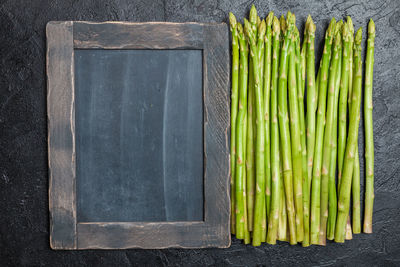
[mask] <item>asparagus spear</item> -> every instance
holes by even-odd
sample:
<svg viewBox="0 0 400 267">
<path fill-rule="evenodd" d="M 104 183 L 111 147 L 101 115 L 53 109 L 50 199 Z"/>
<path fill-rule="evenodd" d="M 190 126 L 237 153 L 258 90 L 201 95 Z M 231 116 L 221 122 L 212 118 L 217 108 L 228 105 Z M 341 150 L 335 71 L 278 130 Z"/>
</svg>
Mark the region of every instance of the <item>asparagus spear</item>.
<svg viewBox="0 0 400 267">
<path fill-rule="evenodd" d="M 319 244 L 320 218 L 320 201 L 321 193 L 320 191 L 322 155 L 322 151 L 324 132 L 324 127 L 326 103 L 327 83 L 327 79 L 330 57 L 332 41 L 335 29 L 336 20 L 333 17 L 326 32 L 325 38 L 325 42 L 320 73 L 321 73 L 319 87 L 318 111 L 317 115 L 316 134 L 314 153 L 313 171 L 311 201 L 311 235 L 310 239 L 312 244 Z"/>
<path fill-rule="evenodd" d="M 249 59 L 249 70 L 248 77 L 249 81 L 248 88 L 248 102 L 247 135 L 247 145 L 246 157 L 247 185 L 247 195 L 248 223 L 249 231 L 253 231 L 254 217 L 254 203 L 255 179 L 254 156 L 254 144 L 255 134 L 254 132 L 255 118 L 253 113 L 254 109 L 254 85 L 253 64 L 251 56 Z M 258 18 L 256 9 L 253 4 L 250 10 L 249 21 L 251 25 L 251 28 L 255 35 L 257 34 L 257 18 Z"/>
<path fill-rule="evenodd" d="M 280 60 L 278 94 L 278 111 L 280 134 L 281 151 L 283 163 L 283 172 L 285 189 L 288 220 L 290 236 L 290 244 L 296 244 L 295 211 L 294 209 L 292 175 L 292 166 L 291 145 L 289 125 L 289 119 L 287 103 L 287 84 L 288 62 L 288 51 L 290 47 L 293 28 L 294 26 L 294 18 L 292 14 L 288 12 L 285 30 L 284 40 L 280 54 Z"/>
<path fill-rule="evenodd" d="M 272 244 L 276 244 L 278 233 L 281 193 L 280 167 L 279 152 L 279 136 L 277 98 L 279 58 L 280 42 L 280 27 L 279 20 L 274 16 L 272 27 L 273 46 L 272 51 L 272 62 L 271 85 L 270 107 L 271 127 L 270 131 L 271 135 L 271 153 L 271 174 L 272 178 L 271 183 L 271 191 L 270 210 L 268 214 L 268 224 L 267 243 Z"/>
<path fill-rule="evenodd" d="M 270 142 L 270 101 L 271 79 L 271 70 L 272 64 L 271 60 L 272 46 L 272 22 L 274 17 L 273 12 L 270 12 L 266 19 L 266 31 L 265 35 L 264 68 L 263 84 L 264 86 L 264 103 L 265 135 L 265 162 L 266 184 L 266 190 L 265 188 L 266 196 L 266 205 L 267 217 L 269 216 L 270 210 L 271 186 L 271 175 Z"/>
<path fill-rule="evenodd" d="M 300 136 L 301 144 L 302 176 L 302 190 L 303 198 L 302 202 L 303 208 L 303 222 L 304 236 L 302 242 L 303 247 L 309 246 L 309 195 L 308 186 L 307 163 L 307 159 L 305 119 L 304 101 L 305 81 L 305 76 L 303 80 L 303 75 L 305 75 L 305 70 L 303 70 L 305 63 L 305 48 L 306 42 L 304 39 L 302 52 L 300 49 L 300 38 L 298 32 L 296 28 L 295 35 L 295 54 L 296 72 L 297 92 L 299 112 Z"/>
<path fill-rule="evenodd" d="M 265 55 L 265 40 L 268 27 L 271 33 L 270 26 L 266 26 L 265 32 L 263 33 L 259 31 L 258 34 L 263 36 L 258 36 L 257 41 L 257 50 L 259 66 L 260 83 L 262 102 L 264 107 L 265 102 L 264 85 L 264 71 L 265 61 L 264 63 Z M 269 131 L 266 132 L 267 126 L 269 130 L 269 119 L 268 122 L 265 118 L 265 113 L 269 113 L 263 108 L 264 116 L 263 115 L 264 122 L 264 126 L 265 130 L 263 129 L 265 137 L 265 141 L 264 142 L 265 146 L 264 151 L 265 155 L 264 157 L 265 161 L 264 164 L 265 180 L 270 179 L 269 164 L 269 148 L 267 151 L 265 147 L 269 147 Z M 263 190 L 265 194 L 262 206 L 263 206 L 262 211 L 262 223 L 261 242 L 265 242 L 266 238 L 266 232 L 267 228 L 266 227 L 267 219 L 266 196 L 266 192 L 267 186 L 265 181 L 265 189 Z M 259 25 L 260 26 L 263 21 L 266 25 L 266 21 L 262 20 Z M 268 137 L 266 136 L 268 132 Z M 266 154 L 268 150 L 268 155 Z M 268 167 L 268 172 L 266 171 Z M 269 98 L 269 91 L 268 96 Z"/>
<path fill-rule="evenodd" d="M 262 90 L 260 83 L 259 64 L 257 54 L 256 37 L 251 29 L 251 24 L 245 19 L 245 31 L 250 47 L 250 53 L 253 64 L 253 71 L 256 106 L 256 183 L 256 189 L 254 213 L 253 234 L 253 245 L 257 246 L 261 244 L 262 236 L 263 209 L 265 208 L 265 193 L 264 150 L 264 144 L 265 140 L 264 133 L 264 116 L 263 111 Z M 264 20 L 260 24 L 258 38 L 264 38 L 266 25 Z"/>
<path fill-rule="evenodd" d="M 339 99 L 342 70 L 343 52 L 343 42 L 341 48 L 340 46 L 339 53 L 339 60 L 336 74 L 335 85 L 335 94 L 334 109 L 333 126 L 331 140 L 332 140 L 331 145 L 331 155 L 329 167 L 328 195 L 328 211 L 327 234 L 327 240 L 334 240 L 334 234 L 336 221 L 337 209 L 337 197 L 335 176 L 336 176 L 337 137 L 338 105 Z M 344 35 L 346 24 L 344 24 L 342 32 Z"/>
<path fill-rule="evenodd" d="M 351 186 L 352 192 L 352 202 L 353 206 L 352 221 L 352 225 L 353 233 L 357 234 L 361 232 L 361 227 L 360 204 L 360 166 L 359 159 L 358 142 L 356 142 L 354 164 L 353 170 L 352 187 Z M 351 228 L 349 228 L 350 222 L 350 216 L 349 214 L 346 230 L 346 237 L 350 237 L 349 232 L 351 233 Z M 357 123 L 357 124 L 359 128 L 359 119 Z"/>
<path fill-rule="evenodd" d="M 306 36 L 305 38 L 307 43 L 306 50 L 307 48 L 306 56 L 307 78 L 307 169 L 308 180 L 307 182 L 308 186 L 307 188 L 309 193 L 311 190 L 312 172 L 314 151 L 315 139 L 315 111 L 317 106 L 316 97 L 315 65 L 314 41 L 315 37 L 315 31 L 316 27 L 310 15 L 309 15 L 307 19 L 306 28 Z M 310 195 L 309 200 L 310 202 Z"/>
<path fill-rule="evenodd" d="M 323 150 L 322 169 L 321 188 L 320 211 L 320 230 L 319 245 L 326 245 L 326 227 L 328 215 L 328 198 L 329 168 L 330 158 L 332 151 L 332 145 L 331 147 L 332 140 L 331 138 L 333 126 L 334 109 L 335 93 L 335 87 L 336 75 L 339 59 L 339 51 L 341 44 L 341 37 L 339 33 L 337 33 L 334 40 L 333 51 L 331 63 L 330 67 L 328 87 L 328 96 L 326 114 L 326 122 L 324 134 Z M 339 26 L 339 23 L 336 25 Z"/>
<path fill-rule="evenodd" d="M 265 203 L 264 212 L 267 213 L 263 215 L 263 219 L 266 220 L 268 219 L 270 208 L 271 186 L 271 178 L 270 155 L 270 128 L 269 109 L 270 101 L 271 67 L 271 61 L 272 39 L 272 30 L 271 28 L 273 16 L 273 12 L 270 12 L 265 20 L 266 24 L 266 30 L 264 40 L 264 51 L 263 66 L 264 66 L 261 70 L 263 73 L 262 77 L 263 83 L 262 82 L 263 90 L 264 119 L 265 146 Z M 267 227 L 263 227 L 262 242 L 265 242 L 266 237 L 267 233 Z M 266 226 L 266 222 L 262 224 Z"/>
<path fill-rule="evenodd" d="M 231 102 L 231 145 L 230 150 L 231 172 L 231 227 L 232 233 L 235 233 L 235 198 L 235 156 L 236 150 L 235 143 L 236 118 L 237 114 L 238 94 L 238 86 L 239 58 L 238 35 L 237 37 L 236 19 L 234 15 L 230 11 L 229 16 L 230 24 L 230 28 L 232 36 L 232 79 Z"/>
<path fill-rule="evenodd" d="M 342 174 L 342 178 L 339 192 L 338 213 L 335 232 L 335 242 L 344 242 L 345 236 L 345 228 L 350 206 L 350 193 L 354 163 L 354 158 L 358 136 L 358 122 L 359 118 L 361 97 L 362 77 L 361 43 L 362 35 L 362 29 L 360 28 L 356 34 L 354 42 L 354 73 L 355 75 L 353 81 L 352 103 L 350 108 L 349 127 L 346 147 L 344 164 Z"/>
<path fill-rule="evenodd" d="M 372 99 L 373 77 L 374 53 L 375 29 L 374 21 L 371 19 L 368 26 L 368 41 L 367 45 L 366 68 L 365 83 L 364 106 L 365 135 L 366 144 L 365 149 L 366 177 L 365 200 L 365 207 L 364 224 L 363 229 L 365 233 L 372 233 L 372 218 L 373 212 L 374 190 L 374 153 L 373 130 L 373 119 L 372 115 L 373 103 Z"/>
<path fill-rule="evenodd" d="M 247 95 L 248 59 L 248 52 L 247 43 L 244 36 L 242 25 L 237 22 L 237 31 L 240 50 L 239 77 L 239 95 L 238 112 L 236 126 L 236 131 L 237 135 L 236 142 L 237 153 L 236 170 L 236 237 L 242 240 L 245 236 L 245 220 L 246 222 L 245 213 L 246 207 L 244 206 L 246 193 L 244 181 L 245 171 L 245 162 L 244 162 L 246 146 L 245 145 L 246 139 L 244 138 L 246 126 Z"/>
<path fill-rule="evenodd" d="M 348 22 L 346 22 L 343 29 L 343 57 L 342 64 L 340 89 L 339 112 L 338 139 L 338 179 L 340 179 L 342 169 L 346 143 L 347 119 L 347 100 L 349 85 L 350 63 L 351 59 L 350 58 L 352 47 L 350 46 L 352 35 L 350 27 Z"/>
<path fill-rule="evenodd" d="M 299 109 L 297 88 L 302 86 L 296 82 L 296 56 L 295 52 L 296 40 L 298 36 L 298 31 L 296 27 L 294 27 L 294 31 L 292 37 L 289 55 L 289 74 L 288 78 L 289 106 L 290 123 L 291 145 L 292 154 L 293 174 L 294 193 L 296 216 L 296 240 L 300 243 L 303 239 L 304 232 L 303 219 L 303 205 L 302 176 L 302 157 L 301 134 L 300 118 Z"/>
<path fill-rule="evenodd" d="M 353 60 L 353 56 L 354 36 L 354 29 L 352 21 L 350 17 L 348 15 L 347 20 L 347 21 L 351 35 L 350 44 L 350 52 L 349 73 L 349 83 L 348 96 L 348 100 L 349 112 L 350 110 L 350 106 L 352 102 L 352 97 L 353 77 L 354 67 Z M 347 240 L 351 240 L 352 238 L 352 229 L 350 219 L 350 213 L 347 219 L 345 238 Z M 343 163 L 339 174 L 338 181 L 338 186 L 340 186 L 341 178 L 341 172 L 343 168 Z M 353 169 L 356 171 L 354 167 Z M 353 170 L 353 174 L 354 176 L 354 172 Z M 358 146 L 358 144 L 355 145 Z M 339 188 L 338 191 L 339 193 Z"/>
</svg>

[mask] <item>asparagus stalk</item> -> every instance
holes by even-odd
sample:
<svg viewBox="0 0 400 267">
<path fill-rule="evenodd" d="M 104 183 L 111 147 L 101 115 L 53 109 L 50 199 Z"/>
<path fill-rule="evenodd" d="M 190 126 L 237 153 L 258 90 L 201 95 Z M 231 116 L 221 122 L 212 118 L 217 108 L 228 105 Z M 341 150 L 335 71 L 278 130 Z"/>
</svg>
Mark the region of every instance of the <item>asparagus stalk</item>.
<svg viewBox="0 0 400 267">
<path fill-rule="evenodd" d="M 350 23 L 346 22 L 343 28 L 343 54 L 341 76 L 340 90 L 339 111 L 338 139 L 338 179 L 340 179 L 342 170 L 344 156 L 346 144 L 347 128 L 347 102 L 349 85 L 350 63 L 351 59 L 350 58 L 352 47 L 350 46 L 352 35 L 349 24 Z"/>
<path fill-rule="evenodd" d="M 355 64 L 354 73 L 355 75 L 353 81 L 352 103 L 350 108 L 349 127 L 346 147 L 344 164 L 342 174 L 342 178 L 339 192 L 338 213 L 335 232 L 335 242 L 344 242 L 345 236 L 345 228 L 350 206 L 350 193 L 353 171 L 356 146 L 358 135 L 358 122 L 359 118 L 361 97 L 362 77 L 361 43 L 362 35 L 362 29 L 360 28 L 356 34 L 354 42 L 354 66 Z"/>
<path fill-rule="evenodd" d="M 352 230 L 354 234 L 358 234 L 361 233 L 361 227 L 360 194 L 360 164 L 359 159 L 358 142 L 356 143 L 355 154 L 353 172 L 352 185 L 351 190 L 352 188 L 352 202 L 353 206 L 352 213 Z M 359 125 L 359 122 L 356 124 Z"/>
<path fill-rule="evenodd" d="M 365 207 L 364 224 L 363 229 L 365 233 L 372 233 L 372 217 L 373 213 L 374 191 L 374 152 L 373 129 L 373 119 L 372 115 L 373 103 L 372 99 L 373 77 L 374 53 L 375 29 L 374 21 L 371 19 L 368 26 L 368 41 L 367 45 L 366 68 L 365 84 L 364 105 L 365 136 L 365 150 L 366 176 L 365 199 Z"/>
<path fill-rule="evenodd" d="M 294 193 L 296 216 L 296 240 L 300 243 L 303 239 L 304 234 L 303 215 L 303 209 L 302 172 L 302 157 L 301 134 L 300 116 L 299 111 L 298 95 L 297 91 L 299 86 L 301 92 L 301 85 L 297 84 L 296 69 L 296 53 L 295 55 L 296 40 L 298 36 L 298 31 L 296 27 L 294 27 L 294 31 L 292 37 L 289 55 L 289 74 L 288 78 L 289 106 L 290 123 L 291 145 L 292 154 L 293 174 Z"/>
<path fill-rule="evenodd" d="M 248 231 L 247 203 L 247 198 L 245 194 L 244 197 L 244 220 L 245 218 L 244 227 L 244 244 L 249 244 L 251 241 L 251 237 L 249 229 Z M 245 144 L 246 137 L 247 131 L 246 126 L 247 116 L 247 112 L 245 115 L 243 127 L 243 143 Z M 244 188 L 244 192 L 246 192 L 246 171 L 243 171 L 243 181 L 242 181 Z M 246 148 L 244 145 L 244 155 L 246 155 Z M 247 57 L 247 53 L 248 53 L 247 51 L 246 55 Z M 243 168 L 244 170 L 246 169 L 244 168 Z"/>
<path fill-rule="evenodd" d="M 316 131 L 316 136 L 314 152 L 313 173 L 312 182 L 311 205 L 311 235 L 310 239 L 312 244 L 319 244 L 320 218 L 321 182 L 322 149 L 323 145 L 325 114 L 326 104 L 327 82 L 328 71 L 330 60 L 331 49 L 332 41 L 335 29 L 336 20 L 333 17 L 326 32 L 325 38 L 325 42 L 320 73 L 321 73 L 319 85 L 319 95 Z"/>
<path fill-rule="evenodd" d="M 352 196 L 353 200 L 352 202 L 353 206 L 352 221 L 353 226 L 349 227 L 350 223 L 350 214 L 347 221 L 346 232 L 346 239 L 352 239 L 351 230 L 352 227 L 353 232 L 353 233 L 357 234 L 361 232 L 361 227 L 360 204 L 360 165 L 359 161 L 358 142 L 356 142 L 354 164 L 353 170 L 352 187 L 351 186 L 352 192 Z M 357 123 L 357 124 L 359 128 L 359 119 Z"/>
<path fill-rule="evenodd" d="M 343 51 L 343 42 L 341 48 L 340 46 L 339 53 L 339 60 L 336 74 L 335 87 L 334 115 L 333 120 L 333 126 L 331 140 L 332 140 L 331 145 L 331 155 L 329 167 L 328 195 L 328 211 L 327 234 L 327 240 L 333 240 L 334 238 L 337 210 L 337 197 L 335 176 L 336 176 L 337 145 L 337 133 L 338 109 L 340 89 L 342 71 Z M 346 24 L 344 24 L 342 32 L 344 33 Z"/>
<path fill-rule="evenodd" d="M 272 63 L 271 84 L 270 107 L 271 127 L 270 131 L 271 135 L 271 143 L 270 147 L 271 161 L 271 191 L 270 210 L 268 214 L 268 224 L 267 243 L 272 244 L 276 244 L 276 240 L 278 236 L 279 216 L 280 218 L 281 190 L 280 168 L 279 149 L 279 137 L 278 114 L 278 105 L 277 100 L 279 59 L 280 41 L 280 27 L 279 20 L 274 16 L 272 27 Z"/>
<path fill-rule="evenodd" d="M 262 236 L 262 228 L 267 226 L 263 225 L 263 210 L 265 207 L 265 193 L 264 150 L 264 144 L 265 140 L 264 133 L 264 119 L 262 95 L 262 89 L 260 85 L 260 81 L 259 64 L 257 54 L 256 37 L 254 33 L 251 29 L 251 24 L 245 19 L 245 31 L 250 47 L 250 53 L 253 64 L 253 71 L 256 106 L 256 183 L 256 189 L 254 213 L 253 234 L 253 245 L 257 246 L 261 244 Z M 265 29 L 266 29 L 265 20 L 260 23 L 258 38 L 264 39 Z"/>
<path fill-rule="evenodd" d="M 254 132 L 255 118 L 253 113 L 254 109 L 254 75 L 252 58 L 250 56 L 249 61 L 249 70 L 248 77 L 249 81 L 248 88 L 248 103 L 247 134 L 246 138 L 247 138 L 246 164 L 247 178 L 247 201 L 248 223 L 249 231 L 253 231 L 254 217 L 255 183 L 254 153 L 254 144 L 255 134 Z M 254 5 L 250 9 L 249 21 L 251 25 L 251 28 L 255 35 L 257 34 L 257 12 Z"/>
<path fill-rule="evenodd" d="M 273 12 L 270 12 L 266 19 L 266 31 L 265 35 L 264 68 L 263 84 L 264 88 L 264 113 L 265 125 L 264 123 L 265 131 L 265 159 L 266 187 L 265 191 L 266 195 L 266 204 L 267 218 L 270 212 L 271 188 L 271 165 L 270 152 L 271 154 L 270 145 L 270 102 L 271 80 L 271 72 L 272 64 L 271 60 L 272 48 L 272 22 L 274 17 Z"/>
<path fill-rule="evenodd" d="M 260 84 L 262 100 L 263 107 L 265 104 L 264 81 L 265 53 L 268 52 L 266 46 L 265 41 L 268 28 L 271 34 L 271 28 L 269 23 L 269 27 L 267 24 L 265 31 L 262 36 L 258 36 L 257 43 L 257 49 L 259 66 Z M 265 181 L 270 178 L 269 153 L 270 151 L 265 148 L 269 148 L 269 130 L 267 132 L 267 128 L 269 129 L 269 120 L 266 119 L 265 114 L 269 114 L 265 107 L 263 109 L 264 115 L 263 119 L 264 119 L 264 128 L 265 142 L 264 140 L 265 147 L 264 151 L 265 155 L 264 157 L 265 161 L 264 163 Z M 265 242 L 266 238 L 266 234 L 267 212 L 266 192 L 267 186 L 266 181 L 265 186 L 264 192 L 265 194 L 263 202 L 262 215 L 262 225 L 261 242 Z M 262 22 L 267 23 L 263 19 Z M 270 37 L 269 39 L 269 47 L 270 45 Z M 269 98 L 269 90 L 267 95 Z M 261 21 L 259 25 L 260 27 Z M 259 34 L 262 32 L 258 32 Z"/>
<path fill-rule="evenodd" d="M 245 152 L 246 148 L 245 144 L 246 140 L 245 138 L 247 111 L 247 98 L 248 56 L 248 52 L 247 43 L 244 36 L 242 25 L 237 22 L 237 31 L 240 50 L 239 77 L 239 96 L 238 111 L 236 127 L 237 138 L 236 139 L 237 156 L 236 161 L 236 237 L 242 240 L 245 236 L 245 224 L 246 220 L 245 215 L 246 208 L 244 205 L 246 196 L 245 185 L 245 163 L 244 159 L 246 154 Z"/>
<path fill-rule="evenodd" d="M 236 143 L 235 138 L 236 122 L 238 99 L 238 83 L 239 61 L 239 51 L 237 31 L 236 24 L 236 19 L 234 15 L 230 11 L 229 15 L 230 25 L 230 29 L 232 36 L 232 70 L 231 109 L 231 144 L 230 151 L 231 173 L 231 227 L 232 233 L 235 233 L 236 228 L 235 223 L 235 174 L 235 163 L 236 159 L 235 157 L 236 149 L 235 145 Z"/>
<path fill-rule="evenodd" d="M 315 113 L 317 110 L 318 105 L 319 101 L 318 103 L 319 87 L 320 81 L 321 77 L 320 79 L 321 74 L 322 60 L 320 62 L 320 67 L 319 65 L 317 76 L 315 80 L 316 80 L 315 83 L 315 100 L 316 98 L 315 103 L 316 103 L 315 108 Z M 329 59 L 330 61 L 330 56 Z"/>
<path fill-rule="evenodd" d="M 297 28 L 295 34 L 295 54 L 297 91 L 298 104 L 299 114 L 300 134 L 301 148 L 302 174 L 301 178 L 303 199 L 302 201 L 303 209 L 303 225 L 304 233 L 302 243 L 303 246 L 309 246 L 309 195 L 308 186 L 307 163 L 306 139 L 305 126 L 305 114 L 304 105 L 305 77 L 303 78 L 303 72 L 305 74 L 305 70 L 303 71 L 303 60 L 305 62 L 305 47 L 306 41 L 303 42 L 303 49 L 304 50 L 300 51 L 300 39 Z M 304 52 L 304 55 L 301 53 Z"/>
<path fill-rule="evenodd" d="M 354 57 L 353 57 L 354 37 L 354 28 L 352 20 L 350 16 L 347 17 L 347 22 L 349 27 L 350 35 L 350 42 L 349 67 L 349 79 L 348 98 L 348 105 L 350 106 L 352 97 L 353 79 L 353 74 L 354 68 L 353 63 Z"/>
<path fill-rule="evenodd" d="M 350 106 L 352 102 L 352 96 L 353 78 L 354 66 L 353 62 L 353 58 L 354 34 L 354 29 L 352 21 L 350 17 L 348 15 L 347 20 L 347 22 L 349 26 L 349 29 L 351 33 L 350 46 L 350 52 L 349 73 L 349 79 L 348 100 L 349 112 L 350 110 Z M 347 219 L 346 229 L 345 238 L 347 240 L 351 240 L 352 238 L 352 229 L 350 219 L 350 213 Z M 340 186 L 341 178 L 341 172 L 338 181 L 338 186 Z M 358 146 L 358 144 L 355 145 Z M 343 164 L 342 167 L 343 169 Z M 354 175 L 354 170 L 353 173 Z"/>
<path fill-rule="evenodd" d="M 280 134 L 281 151 L 283 163 L 283 172 L 285 189 L 288 220 L 290 236 L 290 244 L 297 244 L 296 238 L 295 215 L 293 196 L 292 167 L 291 145 L 289 125 L 289 118 L 287 102 L 287 90 L 288 56 L 288 51 L 290 47 L 292 34 L 294 23 L 294 18 L 290 12 L 288 12 L 286 25 L 284 27 L 286 31 L 285 32 L 283 44 L 280 53 L 280 60 L 278 92 L 278 111 Z"/>
<path fill-rule="evenodd" d="M 307 50 L 306 54 L 307 80 L 307 173 L 308 177 L 307 182 L 308 186 L 307 188 L 309 193 L 311 190 L 312 173 L 314 153 L 315 137 L 315 118 L 316 116 L 315 111 L 317 106 L 316 97 L 315 65 L 315 51 L 314 47 L 315 31 L 316 27 L 310 15 L 309 15 L 307 19 L 306 28 L 306 37 L 305 37 L 307 44 L 306 48 Z M 310 202 L 310 195 L 309 200 Z"/>
<path fill-rule="evenodd" d="M 279 178 L 281 182 L 280 183 L 280 210 L 279 219 L 278 236 L 278 240 L 282 241 L 286 241 L 288 240 L 287 236 L 288 228 L 287 226 L 288 222 L 286 206 L 286 199 L 284 190 L 283 175 L 283 166 L 282 154 L 280 150 L 279 152 L 280 166 L 280 174 Z"/>
<path fill-rule="evenodd" d="M 326 122 L 324 134 L 323 149 L 322 169 L 321 188 L 320 211 L 320 228 L 319 245 L 326 245 L 326 227 L 328 216 L 328 198 L 329 170 L 330 158 L 332 151 L 332 140 L 331 138 L 333 126 L 334 109 L 335 93 L 336 71 L 337 72 L 339 60 L 339 51 L 341 44 L 341 37 L 339 33 L 337 33 L 334 40 L 333 51 L 331 63 L 330 67 L 328 87 L 328 96 L 326 114 Z M 336 29 L 339 25 L 338 22 Z"/>
</svg>

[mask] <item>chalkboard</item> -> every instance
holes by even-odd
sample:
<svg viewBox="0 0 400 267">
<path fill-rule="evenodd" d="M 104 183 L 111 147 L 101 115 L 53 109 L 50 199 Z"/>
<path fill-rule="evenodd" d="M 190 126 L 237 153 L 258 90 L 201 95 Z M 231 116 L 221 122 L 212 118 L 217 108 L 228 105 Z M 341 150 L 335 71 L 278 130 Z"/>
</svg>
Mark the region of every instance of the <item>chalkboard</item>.
<svg viewBox="0 0 400 267">
<path fill-rule="evenodd" d="M 228 247 L 230 243 L 229 156 L 229 51 L 228 28 L 225 23 L 179 23 L 157 22 L 140 23 L 124 22 L 97 22 L 55 21 L 47 23 L 47 93 L 50 235 L 50 246 L 54 249 L 109 249 L 142 248 L 150 249 L 175 247 L 186 248 Z"/>
<path fill-rule="evenodd" d="M 118 222 L 137 221 L 141 222 L 168 221 L 203 221 L 203 122 L 202 87 L 202 50 L 75 50 L 75 86 L 76 100 L 75 105 L 76 143 L 77 218 L 79 222 Z"/>
</svg>

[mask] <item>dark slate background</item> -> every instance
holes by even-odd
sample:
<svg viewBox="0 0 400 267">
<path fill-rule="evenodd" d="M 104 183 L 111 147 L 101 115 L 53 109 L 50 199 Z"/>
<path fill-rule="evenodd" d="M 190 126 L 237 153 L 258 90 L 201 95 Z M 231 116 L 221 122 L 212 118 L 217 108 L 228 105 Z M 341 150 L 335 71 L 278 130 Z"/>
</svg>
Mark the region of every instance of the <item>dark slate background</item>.
<svg viewBox="0 0 400 267">
<path fill-rule="evenodd" d="M 93 265 L 97 266 L 162 265 L 182 266 L 267 265 L 371 265 L 400 266 L 400 82 L 400 4 L 399 0 L 361 1 L 327 0 L 323 1 L 267 0 L 260 1 L 200 0 L 155 1 L 139 0 L 135 1 L 121 0 L 98 1 L 32 0 L 2 0 L 0 6 L 0 211 L 0 265 L 13 266 L 78 266 Z M 46 122 L 45 25 L 49 20 L 89 20 L 94 21 L 117 20 L 124 21 L 227 22 L 227 13 L 232 10 L 239 18 L 247 14 L 253 2 L 264 17 L 271 8 L 280 16 L 289 9 L 297 15 L 297 23 L 302 31 L 306 16 L 310 13 L 317 24 L 316 42 L 318 59 L 321 53 L 323 33 L 331 17 L 342 18 L 346 15 L 351 15 L 356 27 L 366 27 L 369 18 L 375 19 L 377 30 L 374 81 L 375 179 L 376 196 L 373 227 L 374 233 L 370 235 L 362 234 L 343 244 L 330 243 L 325 247 L 314 246 L 307 248 L 280 243 L 276 246 L 265 245 L 257 247 L 246 246 L 234 239 L 229 249 L 184 250 L 180 249 L 154 250 L 88 251 L 52 251 L 49 246 L 48 185 Z M 363 134 L 360 130 L 360 156 L 363 155 Z M 361 156 L 362 178 L 364 162 Z"/>
</svg>

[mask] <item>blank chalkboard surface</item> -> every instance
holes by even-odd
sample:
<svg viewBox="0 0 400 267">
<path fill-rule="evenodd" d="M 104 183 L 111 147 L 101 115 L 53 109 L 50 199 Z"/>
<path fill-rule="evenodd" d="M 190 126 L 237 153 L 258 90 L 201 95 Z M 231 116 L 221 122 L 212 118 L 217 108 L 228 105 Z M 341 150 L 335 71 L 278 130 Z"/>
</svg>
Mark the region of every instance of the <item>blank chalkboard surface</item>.
<svg viewBox="0 0 400 267">
<path fill-rule="evenodd" d="M 203 221 L 204 192 L 203 177 L 203 97 L 202 50 L 113 50 L 77 49 L 74 54 L 75 74 L 75 100 L 77 222 L 150 222 L 173 221 Z"/>
</svg>

